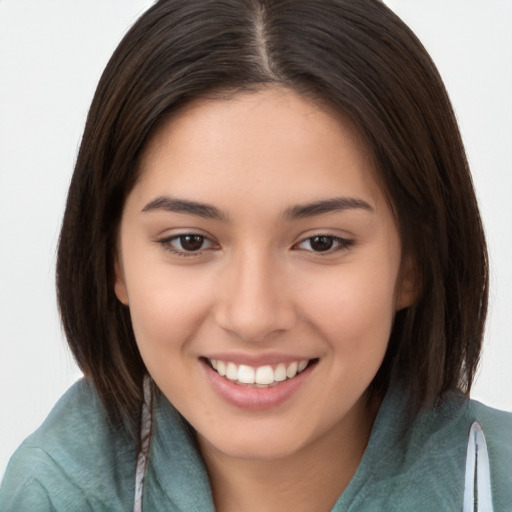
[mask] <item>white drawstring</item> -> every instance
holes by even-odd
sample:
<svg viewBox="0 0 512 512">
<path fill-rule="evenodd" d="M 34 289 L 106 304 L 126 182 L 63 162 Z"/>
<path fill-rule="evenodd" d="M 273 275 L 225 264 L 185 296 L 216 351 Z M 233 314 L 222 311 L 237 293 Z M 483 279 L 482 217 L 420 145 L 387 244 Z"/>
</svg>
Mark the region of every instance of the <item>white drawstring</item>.
<svg viewBox="0 0 512 512">
<path fill-rule="evenodd" d="M 142 512 L 142 501 L 144 486 L 144 479 L 148 462 L 151 437 L 152 436 L 153 416 L 153 400 L 152 385 L 150 377 L 146 375 L 143 381 L 143 402 L 141 414 L 139 448 L 136 465 L 135 484 L 134 512 Z"/>
<path fill-rule="evenodd" d="M 482 428 L 478 422 L 474 422 L 471 426 L 469 433 L 469 437 L 467 451 L 463 512 L 493 512 L 490 470 L 488 452 L 485 437 Z"/>
</svg>

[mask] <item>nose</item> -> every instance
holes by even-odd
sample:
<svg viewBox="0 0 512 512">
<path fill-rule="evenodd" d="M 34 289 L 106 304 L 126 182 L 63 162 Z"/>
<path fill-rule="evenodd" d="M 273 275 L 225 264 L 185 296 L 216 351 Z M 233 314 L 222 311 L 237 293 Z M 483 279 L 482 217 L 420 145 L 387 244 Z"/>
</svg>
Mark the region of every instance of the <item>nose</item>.
<svg viewBox="0 0 512 512">
<path fill-rule="evenodd" d="M 279 333 L 290 330 L 296 323 L 297 317 L 292 298 L 289 293 L 286 283 L 286 272 L 270 258 L 262 254 L 246 254 L 231 262 L 219 276 L 219 298 L 215 310 L 215 319 L 218 325 L 244 341 L 257 342 L 266 340 Z"/>
</svg>

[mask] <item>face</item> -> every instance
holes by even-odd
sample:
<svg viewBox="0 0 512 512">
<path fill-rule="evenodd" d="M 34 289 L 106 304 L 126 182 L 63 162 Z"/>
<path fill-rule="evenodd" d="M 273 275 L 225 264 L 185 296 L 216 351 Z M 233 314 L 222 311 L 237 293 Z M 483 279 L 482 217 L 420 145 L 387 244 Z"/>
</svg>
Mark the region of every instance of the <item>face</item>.
<svg viewBox="0 0 512 512">
<path fill-rule="evenodd" d="M 148 370 L 159 388 L 196 430 L 201 445 L 232 457 L 269 459 L 291 455 L 330 437 L 354 436 L 366 420 L 365 393 L 384 357 L 395 312 L 412 301 L 406 279 L 400 278 L 401 248 L 395 222 L 383 192 L 376 183 L 368 154 L 348 122 L 289 90 L 269 89 L 228 99 L 197 102 L 180 113 L 158 131 L 147 148 L 141 164 L 141 176 L 125 203 L 120 229 L 115 288 L 118 299 L 129 307 L 138 346 Z"/>
</svg>

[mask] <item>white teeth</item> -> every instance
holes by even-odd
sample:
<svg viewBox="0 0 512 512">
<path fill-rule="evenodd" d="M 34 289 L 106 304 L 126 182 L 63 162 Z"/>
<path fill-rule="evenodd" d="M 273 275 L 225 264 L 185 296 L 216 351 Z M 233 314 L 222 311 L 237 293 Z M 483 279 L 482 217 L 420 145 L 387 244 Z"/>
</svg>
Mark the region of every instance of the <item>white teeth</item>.
<svg viewBox="0 0 512 512">
<path fill-rule="evenodd" d="M 274 373 L 272 367 L 267 365 L 268 366 L 257 367 L 255 381 L 258 384 L 271 384 L 275 382 Z"/>
<path fill-rule="evenodd" d="M 298 368 L 298 364 L 299 363 L 295 362 L 289 365 L 287 369 L 286 374 L 288 378 L 293 378 L 297 373 Z"/>
<path fill-rule="evenodd" d="M 238 369 L 238 378 L 237 380 L 242 383 L 248 384 L 252 384 L 255 383 L 255 371 L 252 367 L 244 365 L 240 365 Z"/>
<path fill-rule="evenodd" d="M 281 363 L 276 368 L 274 373 L 274 377 L 276 382 L 280 382 L 286 380 L 287 376 L 286 375 L 286 367 L 285 365 Z"/>
<path fill-rule="evenodd" d="M 234 363 L 230 362 L 227 363 L 226 372 L 226 376 L 229 380 L 233 380 L 236 381 L 238 377 L 238 371 L 237 367 Z"/>
<path fill-rule="evenodd" d="M 308 366 L 309 360 L 296 361 L 287 365 L 283 363 L 278 364 L 274 370 L 271 365 L 266 365 L 255 368 L 247 365 L 237 365 L 232 362 L 226 362 L 214 359 L 209 359 L 212 368 L 216 370 L 219 375 L 224 376 L 230 380 L 240 384 L 253 385 L 256 387 L 267 387 L 276 383 L 281 382 L 294 377 Z"/>
<path fill-rule="evenodd" d="M 219 375 L 224 376 L 226 375 L 226 366 L 224 362 L 219 360 L 217 362 L 217 367 L 216 369 L 219 374 Z"/>
</svg>

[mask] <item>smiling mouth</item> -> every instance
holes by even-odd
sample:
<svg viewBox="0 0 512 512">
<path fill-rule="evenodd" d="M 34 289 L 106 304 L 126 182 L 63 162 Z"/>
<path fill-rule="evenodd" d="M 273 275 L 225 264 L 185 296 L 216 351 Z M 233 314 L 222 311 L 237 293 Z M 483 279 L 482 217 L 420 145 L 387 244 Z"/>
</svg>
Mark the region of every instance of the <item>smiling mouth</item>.
<svg viewBox="0 0 512 512">
<path fill-rule="evenodd" d="M 318 359 L 304 360 L 300 360 L 286 364 L 282 363 L 275 365 L 266 365 L 255 367 L 242 364 L 237 364 L 233 362 L 214 359 L 204 358 L 208 365 L 221 376 L 234 383 L 239 385 L 248 387 L 265 388 L 273 387 L 287 380 L 292 379 L 298 375 L 318 361 Z"/>
</svg>

